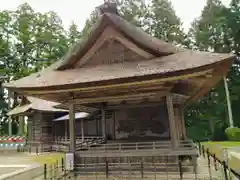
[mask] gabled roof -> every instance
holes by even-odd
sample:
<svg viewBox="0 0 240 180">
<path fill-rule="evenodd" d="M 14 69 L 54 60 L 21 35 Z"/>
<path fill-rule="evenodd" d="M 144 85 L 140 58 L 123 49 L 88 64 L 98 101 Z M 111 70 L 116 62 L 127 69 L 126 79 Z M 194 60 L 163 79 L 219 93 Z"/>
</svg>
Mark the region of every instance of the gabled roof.
<svg viewBox="0 0 240 180">
<path fill-rule="evenodd" d="M 117 15 L 108 13 L 104 13 L 100 18 L 94 26 L 90 30 L 88 35 L 81 40 L 72 48 L 70 50 L 62 60 L 56 63 L 52 67 L 53 69 L 64 70 L 62 69 L 72 68 L 71 65 L 81 58 L 93 45 L 98 37 L 101 35 L 105 28 L 109 26 L 113 27 L 123 34 L 127 38 L 129 39 L 141 48 L 154 55 L 157 57 L 167 55 L 173 54 L 183 50 L 169 43 L 167 43 L 148 34 L 141 29 L 124 20 L 124 19 Z"/>
<path fill-rule="evenodd" d="M 66 110 L 58 109 L 57 109 L 53 107 L 60 104 L 58 103 L 57 103 L 40 99 L 28 96 L 27 99 L 29 102 L 20 105 L 16 107 L 7 113 L 8 117 L 9 116 L 20 114 L 26 112 L 30 110 L 36 110 L 50 112 L 67 112 Z"/>
<path fill-rule="evenodd" d="M 139 28 L 129 23 L 116 14 L 108 13 L 104 13 L 90 31 L 89 34 L 73 47 L 63 58 L 44 70 L 21 79 L 4 85 L 6 87 L 11 88 L 15 91 L 27 92 L 32 95 L 53 91 L 57 93 L 64 89 L 68 91 L 71 88 L 94 88 L 103 84 L 107 85 L 112 84 L 121 84 L 130 82 L 143 81 L 143 76 L 146 81 L 154 79 L 163 79 L 169 77 L 175 81 L 185 78 L 187 74 L 198 74 L 198 72 L 204 73 L 209 70 L 213 72 L 221 70 L 223 66 L 227 69 L 231 66 L 231 62 L 235 56 L 231 54 L 224 54 L 205 52 L 201 52 L 189 50 L 183 48 L 179 48 L 171 44 L 151 36 Z M 107 48 L 112 49 L 113 55 L 132 54 L 131 58 L 127 57 L 122 57 L 123 61 L 118 59 L 118 61 L 110 62 L 108 60 L 113 58 L 112 56 L 108 57 Z M 227 71 L 225 70 L 222 75 L 217 75 L 219 78 L 215 81 L 219 81 L 222 76 L 226 75 Z M 116 53 L 112 48 L 114 47 L 118 48 Z M 212 88 L 209 84 L 207 89 Z M 199 86 L 200 90 L 204 88 Z"/>
</svg>

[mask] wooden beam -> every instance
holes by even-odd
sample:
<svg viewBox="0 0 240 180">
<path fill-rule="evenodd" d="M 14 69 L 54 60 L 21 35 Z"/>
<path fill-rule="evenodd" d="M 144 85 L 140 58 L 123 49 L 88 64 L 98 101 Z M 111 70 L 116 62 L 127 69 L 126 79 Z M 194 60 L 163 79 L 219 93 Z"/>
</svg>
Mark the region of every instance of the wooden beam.
<svg viewBox="0 0 240 180">
<path fill-rule="evenodd" d="M 76 151 L 76 134 L 75 130 L 76 132 L 75 125 L 75 106 L 73 103 L 69 105 L 69 126 L 70 142 L 70 151 L 71 153 L 75 153 Z"/>
<path fill-rule="evenodd" d="M 91 93 L 75 93 L 74 95 L 74 99 L 91 98 L 97 97 L 110 96 L 121 95 L 121 94 L 144 93 L 154 92 L 163 91 L 170 91 L 172 89 L 173 85 L 171 86 L 166 87 L 164 86 L 154 86 L 146 87 L 140 88 L 142 87 L 136 88 L 119 89 L 113 90 L 98 91 Z"/>
<path fill-rule="evenodd" d="M 170 94 L 166 96 L 166 102 L 167 106 L 169 123 L 171 138 L 171 140 L 173 148 L 176 148 L 177 146 L 177 137 L 176 130 L 175 121 L 174 110 L 172 96 L 171 94 Z"/>
<path fill-rule="evenodd" d="M 135 100 L 140 98 L 140 99 L 144 97 L 152 97 L 163 96 L 167 94 L 169 92 L 164 91 L 160 91 L 158 92 L 146 93 L 128 94 L 122 95 L 110 96 L 100 97 L 90 98 L 86 98 L 70 100 L 66 103 L 72 104 L 70 103 L 79 104 L 98 103 L 105 102 L 116 102 L 126 100 Z"/>
<path fill-rule="evenodd" d="M 107 106 L 107 110 L 111 110 L 126 109 L 138 108 L 147 107 L 153 107 L 165 104 L 166 103 L 162 101 L 162 102 L 143 103 L 137 104 L 129 104 L 113 105 Z"/>
<path fill-rule="evenodd" d="M 88 112 L 92 112 L 100 110 L 101 109 L 98 109 L 94 107 L 83 106 L 78 104 L 75 104 L 75 110 L 78 111 Z M 65 103 L 61 104 L 58 105 L 53 107 L 60 109 L 64 109 L 68 110 L 69 108 L 69 103 Z"/>
</svg>

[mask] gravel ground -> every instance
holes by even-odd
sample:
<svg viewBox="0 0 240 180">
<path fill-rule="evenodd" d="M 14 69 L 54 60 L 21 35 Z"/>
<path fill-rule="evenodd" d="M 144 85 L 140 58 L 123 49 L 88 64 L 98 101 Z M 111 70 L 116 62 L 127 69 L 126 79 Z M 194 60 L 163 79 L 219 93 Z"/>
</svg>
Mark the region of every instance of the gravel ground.
<svg viewBox="0 0 240 180">
<path fill-rule="evenodd" d="M 23 168 L 10 167 L 12 168 L 6 167 L 0 167 L 0 175 L 3 175 L 9 173 L 14 172 L 21 169 Z"/>
</svg>

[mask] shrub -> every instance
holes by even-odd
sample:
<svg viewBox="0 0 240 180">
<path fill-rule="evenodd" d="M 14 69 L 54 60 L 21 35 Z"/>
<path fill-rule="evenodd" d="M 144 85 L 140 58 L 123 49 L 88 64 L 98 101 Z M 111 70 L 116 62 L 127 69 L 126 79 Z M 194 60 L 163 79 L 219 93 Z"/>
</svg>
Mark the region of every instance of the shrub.
<svg viewBox="0 0 240 180">
<path fill-rule="evenodd" d="M 240 128 L 236 127 L 230 128 L 230 127 L 226 129 L 225 132 L 228 138 L 228 140 L 233 141 L 240 141 Z"/>
<path fill-rule="evenodd" d="M 225 124 L 221 125 L 221 126 L 216 128 L 213 135 L 212 136 L 212 140 L 215 141 L 226 141 L 228 139 L 225 132 L 224 132 L 228 126 L 227 124 Z"/>
</svg>

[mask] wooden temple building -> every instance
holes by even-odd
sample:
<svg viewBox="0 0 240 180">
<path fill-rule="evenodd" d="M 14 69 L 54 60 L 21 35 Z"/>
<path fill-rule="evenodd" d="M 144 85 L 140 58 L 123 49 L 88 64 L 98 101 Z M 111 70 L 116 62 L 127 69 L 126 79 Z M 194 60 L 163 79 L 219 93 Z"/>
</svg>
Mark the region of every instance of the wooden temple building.
<svg viewBox="0 0 240 180">
<path fill-rule="evenodd" d="M 31 152 L 38 152 L 53 151 L 57 149 L 59 151 L 65 151 L 69 149 L 68 145 L 69 139 L 69 125 L 68 127 L 69 116 L 68 111 L 57 107 L 62 106 L 58 103 L 44 100 L 28 96 L 26 97 L 20 97 L 20 102 L 18 106 L 8 112 L 7 116 L 14 116 L 18 118 L 19 124 L 19 135 L 23 137 L 24 133 L 25 117 L 27 117 L 27 132 L 26 143 L 28 149 L 29 147 Z M 100 123 L 100 117 L 96 113 L 92 114 L 83 112 L 79 112 L 75 114 L 76 123 L 75 124 L 76 134 L 79 144 L 87 140 L 98 141 L 102 139 L 101 132 L 97 123 Z M 65 145 L 65 149 L 58 147 Z"/>
<path fill-rule="evenodd" d="M 53 124 L 52 120 L 59 117 L 64 115 L 68 112 L 65 110 L 55 108 L 53 107 L 59 104 L 57 103 L 40 99 L 28 96 L 26 97 L 22 96 L 19 105 L 10 111 L 9 111 L 7 115 L 10 116 L 14 116 L 18 118 L 19 124 L 19 135 L 23 135 L 25 121 L 25 117 L 27 117 L 27 135 L 26 140 L 27 145 L 30 149 L 32 152 L 36 152 L 36 148 L 38 148 L 39 152 L 42 151 L 48 151 L 49 148 L 45 148 L 49 146 L 50 142 L 54 141 L 53 130 Z"/>
<path fill-rule="evenodd" d="M 20 94 L 37 97 L 42 99 L 59 103 L 61 107 L 69 111 L 69 121 L 70 151 L 76 154 L 77 162 L 93 162 L 93 157 L 101 157 L 109 162 L 115 162 L 116 158 L 120 158 L 119 162 L 123 162 L 125 157 L 134 157 L 131 161 L 139 161 L 146 157 L 164 157 L 191 156 L 196 160 L 197 152 L 195 146 L 187 138 L 184 120 L 184 108 L 204 95 L 209 91 L 227 74 L 234 58 L 232 54 L 224 54 L 195 51 L 178 47 L 149 35 L 142 30 L 126 21 L 117 13 L 116 8 L 113 4 L 106 2 L 100 9 L 99 19 L 86 37 L 85 37 L 61 59 L 48 68 L 42 71 L 4 85 L 6 87 Z M 80 151 L 76 150 L 75 112 L 90 112 L 96 108 L 101 115 L 100 127 L 102 136 L 106 140 L 105 144 Z M 94 162 L 103 162 L 99 160 Z"/>
</svg>

